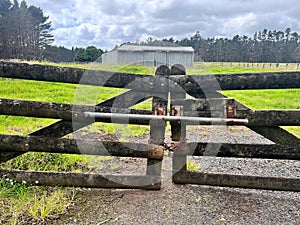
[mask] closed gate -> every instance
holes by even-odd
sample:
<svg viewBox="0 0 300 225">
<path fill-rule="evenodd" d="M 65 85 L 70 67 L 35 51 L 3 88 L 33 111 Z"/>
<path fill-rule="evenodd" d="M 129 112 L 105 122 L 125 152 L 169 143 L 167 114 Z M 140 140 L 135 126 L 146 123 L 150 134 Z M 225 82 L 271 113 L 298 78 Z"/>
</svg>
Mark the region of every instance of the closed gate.
<svg viewBox="0 0 300 225">
<path fill-rule="evenodd" d="M 300 126 L 300 110 L 280 110 L 258 111 L 252 110 L 235 100 L 219 94 L 220 90 L 268 89 L 281 88 L 300 88 L 300 72 L 295 72 L 186 76 L 184 67 L 180 65 L 174 65 L 171 69 L 165 65 L 157 68 L 155 76 L 101 71 L 88 71 L 81 69 L 55 67 L 20 63 L 0 62 L 0 77 L 19 79 L 69 83 L 117 88 L 125 88 L 130 90 L 123 94 L 93 106 L 0 99 L 0 114 L 5 115 L 59 119 L 60 121 L 34 132 L 27 136 L 0 135 L 0 162 L 5 162 L 28 151 L 75 154 L 106 155 L 125 157 L 147 158 L 147 171 L 145 175 L 138 176 L 118 175 L 107 175 L 80 173 L 64 173 L 17 171 L 0 171 L 0 176 L 10 177 L 19 182 L 26 181 L 34 184 L 37 179 L 41 185 L 81 186 L 88 187 L 161 189 L 161 168 L 165 149 L 174 151 L 173 162 L 173 182 L 182 184 L 186 183 L 253 188 L 300 191 L 300 179 L 269 177 L 245 176 L 191 172 L 186 169 L 187 155 L 203 156 L 207 144 L 213 145 L 217 143 L 195 143 L 186 141 L 186 125 L 193 125 L 232 125 L 245 126 L 274 142 L 270 145 L 262 144 L 224 144 L 217 148 L 215 156 L 220 157 L 238 157 L 283 159 L 300 160 L 300 140 L 279 126 Z M 94 122 L 123 123 L 146 125 L 150 126 L 149 144 L 133 143 L 126 143 L 114 141 L 81 141 L 79 150 L 78 140 L 68 139 L 62 137 Z M 131 107 L 152 97 L 152 110 L 136 110 Z M 172 145 L 168 147 L 164 142 L 167 121 L 171 123 Z M 83 79 L 85 72 L 89 72 L 89 79 Z M 187 99 L 187 94 L 193 97 Z"/>
</svg>

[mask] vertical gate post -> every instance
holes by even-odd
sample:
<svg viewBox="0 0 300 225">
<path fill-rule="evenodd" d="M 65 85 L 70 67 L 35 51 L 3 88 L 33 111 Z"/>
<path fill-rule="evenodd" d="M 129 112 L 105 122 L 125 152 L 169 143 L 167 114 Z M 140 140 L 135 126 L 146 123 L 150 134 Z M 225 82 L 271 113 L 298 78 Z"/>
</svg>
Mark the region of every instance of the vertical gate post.
<svg viewBox="0 0 300 225">
<path fill-rule="evenodd" d="M 176 154 L 176 149 L 177 147 L 177 151 L 179 146 L 183 147 L 185 139 L 186 139 L 186 125 L 182 122 L 171 122 L 171 133 L 172 145 L 175 145 L 175 151 L 173 157 L 173 180 L 174 182 L 174 177 L 177 172 L 182 171 L 186 171 L 186 166 L 187 156 L 184 154 Z M 170 93 L 171 111 L 171 115 L 174 116 L 178 116 L 183 115 L 183 106 L 179 105 L 177 105 L 176 100 L 181 100 L 186 98 L 186 93 L 184 89 L 183 89 L 178 85 L 176 83 L 172 82 L 171 84 L 170 82 Z M 176 64 L 172 66 L 171 71 L 171 75 L 186 75 L 186 71 L 184 67 L 185 66 L 179 65 L 181 64 Z"/>
<path fill-rule="evenodd" d="M 169 78 L 170 70 L 168 66 L 163 65 L 158 67 L 155 73 L 157 79 L 154 83 L 153 90 L 152 111 L 153 115 L 167 115 L 168 100 L 169 88 Z M 165 139 L 165 135 L 166 123 L 165 121 L 157 120 L 151 120 L 150 123 L 150 141 L 149 139 L 150 144 L 159 145 L 163 143 Z M 148 159 L 147 164 L 147 175 L 161 175 L 162 164 L 162 160 Z"/>
</svg>

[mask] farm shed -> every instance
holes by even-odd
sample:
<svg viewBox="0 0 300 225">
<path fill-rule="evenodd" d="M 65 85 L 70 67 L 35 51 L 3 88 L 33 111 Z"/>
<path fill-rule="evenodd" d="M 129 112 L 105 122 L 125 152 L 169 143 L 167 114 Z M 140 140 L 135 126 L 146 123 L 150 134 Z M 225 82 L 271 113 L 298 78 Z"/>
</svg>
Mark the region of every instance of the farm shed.
<svg viewBox="0 0 300 225">
<path fill-rule="evenodd" d="M 151 46 L 129 45 L 123 45 L 118 48 L 107 53 L 102 55 L 102 63 L 105 64 L 128 65 L 129 64 L 139 64 L 149 66 L 171 65 L 176 64 L 181 64 L 187 67 L 192 67 L 194 60 L 194 49 L 191 47 L 167 47 Z"/>
</svg>

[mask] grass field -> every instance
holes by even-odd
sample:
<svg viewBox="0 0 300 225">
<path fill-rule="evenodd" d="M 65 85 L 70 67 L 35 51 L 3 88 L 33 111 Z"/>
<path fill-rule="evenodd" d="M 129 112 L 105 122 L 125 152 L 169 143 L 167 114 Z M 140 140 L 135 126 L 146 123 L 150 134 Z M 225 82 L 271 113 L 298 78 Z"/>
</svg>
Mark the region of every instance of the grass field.
<svg viewBox="0 0 300 225">
<path fill-rule="evenodd" d="M 44 221 L 50 218 L 54 218 L 64 213 L 74 197 L 73 189 L 41 187 L 33 187 L 26 184 L 16 184 L 12 180 L 0 179 L 0 224 L 18 224 L 19 221 L 29 220 L 29 224 L 38 221 Z M 74 98 L 78 85 L 31 81 L 17 80 L 0 78 L 0 98 L 63 103 L 77 103 L 78 99 Z M 289 89 L 285 90 L 258 90 L 236 91 L 224 91 L 223 93 L 229 97 L 235 98 L 253 109 L 300 109 L 300 89 Z M 18 169 L 62 171 L 82 171 L 81 165 L 88 164 L 87 158 L 80 156 L 58 155 L 34 153 L 30 153 L 4 164 L 0 165 L 0 168 L 9 169 L 11 168 Z M 203 74 L 255 72 L 290 71 L 299 70 L 298 64 L 281 65 L 271 64 L 223 63 L 197 63 L 194 68 L 187 71 L 190 75 Z M 45 119 L 4 116 L 0 116 L 0 134 L 14 134 L 25 135 L 41 128 L 55 122 L 55 120 Z M 41 63 L 45 65 L 56 65 L 83 68 L 87 68 L 145 74 L 154 74 L 155 68 L 151 67 L 135 66 L 105 66 L 98 64 L 63 64 Z M 98 87 L 91 90 L 91 96 L 85 96 L 96 102 L 100 102 L 124 92 L 122 89 L 117 89 Z M 89 128 L 95 130 L 114 133 L 117 130 L 125 133 L 129 131 L 123 128 L 125 126 L 115 126 L 99 124 Z M 149 131 L 146 127 L 138 127 L 138 129 L 134 129 L 133 135 L 139 135 Z M 300 131 L 299 127 L 288 127 L 287 129 L 300 137 Z M 140 106 L 145 109 L 150 107 L 150 102 Z"/>
</svg>

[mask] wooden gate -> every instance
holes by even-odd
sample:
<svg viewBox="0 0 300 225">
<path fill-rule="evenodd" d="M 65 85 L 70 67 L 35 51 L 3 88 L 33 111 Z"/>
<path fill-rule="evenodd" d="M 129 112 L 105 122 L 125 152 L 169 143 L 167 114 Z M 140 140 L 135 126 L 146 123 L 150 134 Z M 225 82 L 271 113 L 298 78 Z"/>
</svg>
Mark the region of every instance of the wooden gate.
<svg viewBox="0 0 300 225">
<path fill-rule="evenodd" d="M 28 151 L 75 154 L 106 155 L 125 157 L 134 157 L 147 158 L 147 173 L 141 176 L 99 175 L 100 174 L 35 172 L 23 171 L 0 171 L 0 177 L 6 176 L 15 179 L 19 182 L 26 181 L 34 184 L 38 180 L 40 185 L 83 186 L 87 187 L 159 189 L 161 185 L 161 169 L 164 151 L 168 149 L 174 150 L 173 163 L 173 182 L 182 184 L 186 183 L 253 188 L 300 191 L 300 179 L 269 177 L 245 176 L 191 172 L 186 170 L 187 155 L 202 156 L 208 143 L 189 143 L 186 139 L 186 125 L 245 125 L 252 130 L 264 136 L 275 143 L 270 145 L 260 144 L 251 145 L 243 144 L 223 144 L 218 150 L 216 157 L 238 157 L 300 160 L 300 142 L 298 138 L 284 130 L 279 126 L 300 126 L 300 110 L 280 110 L 258 111 L 252 110 L 234 99 L 227 98 L 218 92 L 222 90 L 270 89 L 289 88 L 300 88 L 300 72 L 264 73 L 216 75 L 186 76 L 184 67 L 180 65 L 175 65 L 170 69 L 166 66 L 160 66 L 156 71 L 156 76 L 102 71 L 88 71 L 90 79 L 81 79 L 88 70 L 37 65 L 31 65 L 20 63 L 0 62 L 0 77 L 8 78 L 68 83 L 131 89 L 125 93 L 94 106 L 62 104 L 53 103 L 0 99 L 0 114 L 5 115 L 59 119 L 60 121 L 26 136 L 0 135 L 0 162 L 5 162 Z M 148 118 L 133 117 L 128 119 L 130 124 L 150 125 L 150 135 L 149 144 L 126 143 L 107 141 L 102 142 L 88 141 L 81 141 L 84 148 L 79 149 L 76 140 L 63 138 L 62 137 L 94 122 L 117 122 L 108 117 L 103 117 L 103 113 L 138 115 L 153 115 Z M 128 109 L 131 107 L 152 97 L 152 111 Z M 171 147 L 164 144 L 166 123 L 170 119 L 173 145 Z M 86 115 L 92 112 L 92 116 L 92 120 L 87 120 Z M 194 98 L 186 99 L 186 93 Z M 189 117 L 204 119 L 195 121 Z M 119 104 L 114 104 L 117 98 Z M 171 106 L 168 111 L 169 102 Z"/>
<path fill-rule="evenodd" d="M 45 118 L 59 119 L 60 121 L 32 133 L 27 136 L 0 135 L 0 162 L 5 162 L 29 151 L 38 152 L 77 154 L 86 154 L 91 155 L 147 158 L 147 171 L 145 175 L 141 176 L 102 175 L 96 174 L 39 172 L 19 171 L 0 171 L 0 177 L 7 177 L 12 178 L 19 182 L 25 181 L 34 184 L 38 181 L 38 185 L 50 185 L 113 188 L 130 188 L 159 189 L 161 185 L 161 166 L 164 153 L 164 148 L 158 144 L 164 139 L 165 123 L 155 121 L 135 120 L 129 120 L 131 124 L 151 125 L 151 143 L 145 144 L 126 143 L 107 141 L 100 142 L 69 139 L 63 137 L 94 122 L 102 122 L 111 123 L 111 119 L 90 120 L 85 117 L 84 112 L 93 112 L 142 114 L 151 115 L 156 113 L 158 107 L 162 107 L 167 112 L 168 81 L 162 76 L 169 73 L 168 67 L 162 66 L 157 69 L 156 76 L 119 73 L 100 71 L 88 71 L 89 79 L 82 79 L 87 71 L 82 69 L 63 68 L 31 64 L 2 62 L 0 64 L 0 77 L 41 81 L 71 83 L 75 84 L 101 86 L 116 88 L 124 88 L 131 89 L 123 94 L 93 106 L 50 103 L 4 99 L 0 99 L 0 115 L 6 115 Z M 128 109 L 132 106 L 153 97 L 153 111 Z M 117 99 L 119 103 L 117 107 L 113 104 Z M 79 141 L 81 148 L 77 147 Z"/>
<path fill-rule="evenodd" d="M 213 156 L 222 157 L 257 158 L 300 160 L 300 140 L 279 126 L 300 126 L 300 110 L 252 110 L 238 101 L 226 97 L 218 92 L 222 90 L 237 90 L 270 89 L 300 88 L 300 72 L 259 73 L 197 76 L 182 76 L 185 72 L 183 67 L 177 66 L 182 69 L 172 74 L 182 74 L 179 76 L 170 76 L 171 85 L 171 104 L 182 110 L 181 114 L 184 116 L 207 117 L 215 117 L 231 119 L 248 119 L 247 127 L 259 134 L 274 142 L 274 144 L 228 144 L 210 143 L 190 143 L 185 140 L 186 133 L 185 129 L 187 124 L 172 124 L 172 138 L 175 142 L 174 146 L 173 167 L 173 182 L 179 184 L 193 184 L 265 189 L 292 191 L 300 191 L 300 178 L 295 178 L 250 176 L 195 172 L 187 171 L 186 164 L 187 160 L 187 156 L 204 156 L 208 144 L 217 151 Z M 194 99 L 185 99 L 185 92 L 194 97 Z M 222 125 L 240 125 L 228 121 Z M 190 122 L 189 125 L 197 125 Z M 185 91 L 178 92 L 180 89 Z"/>
</svg>

